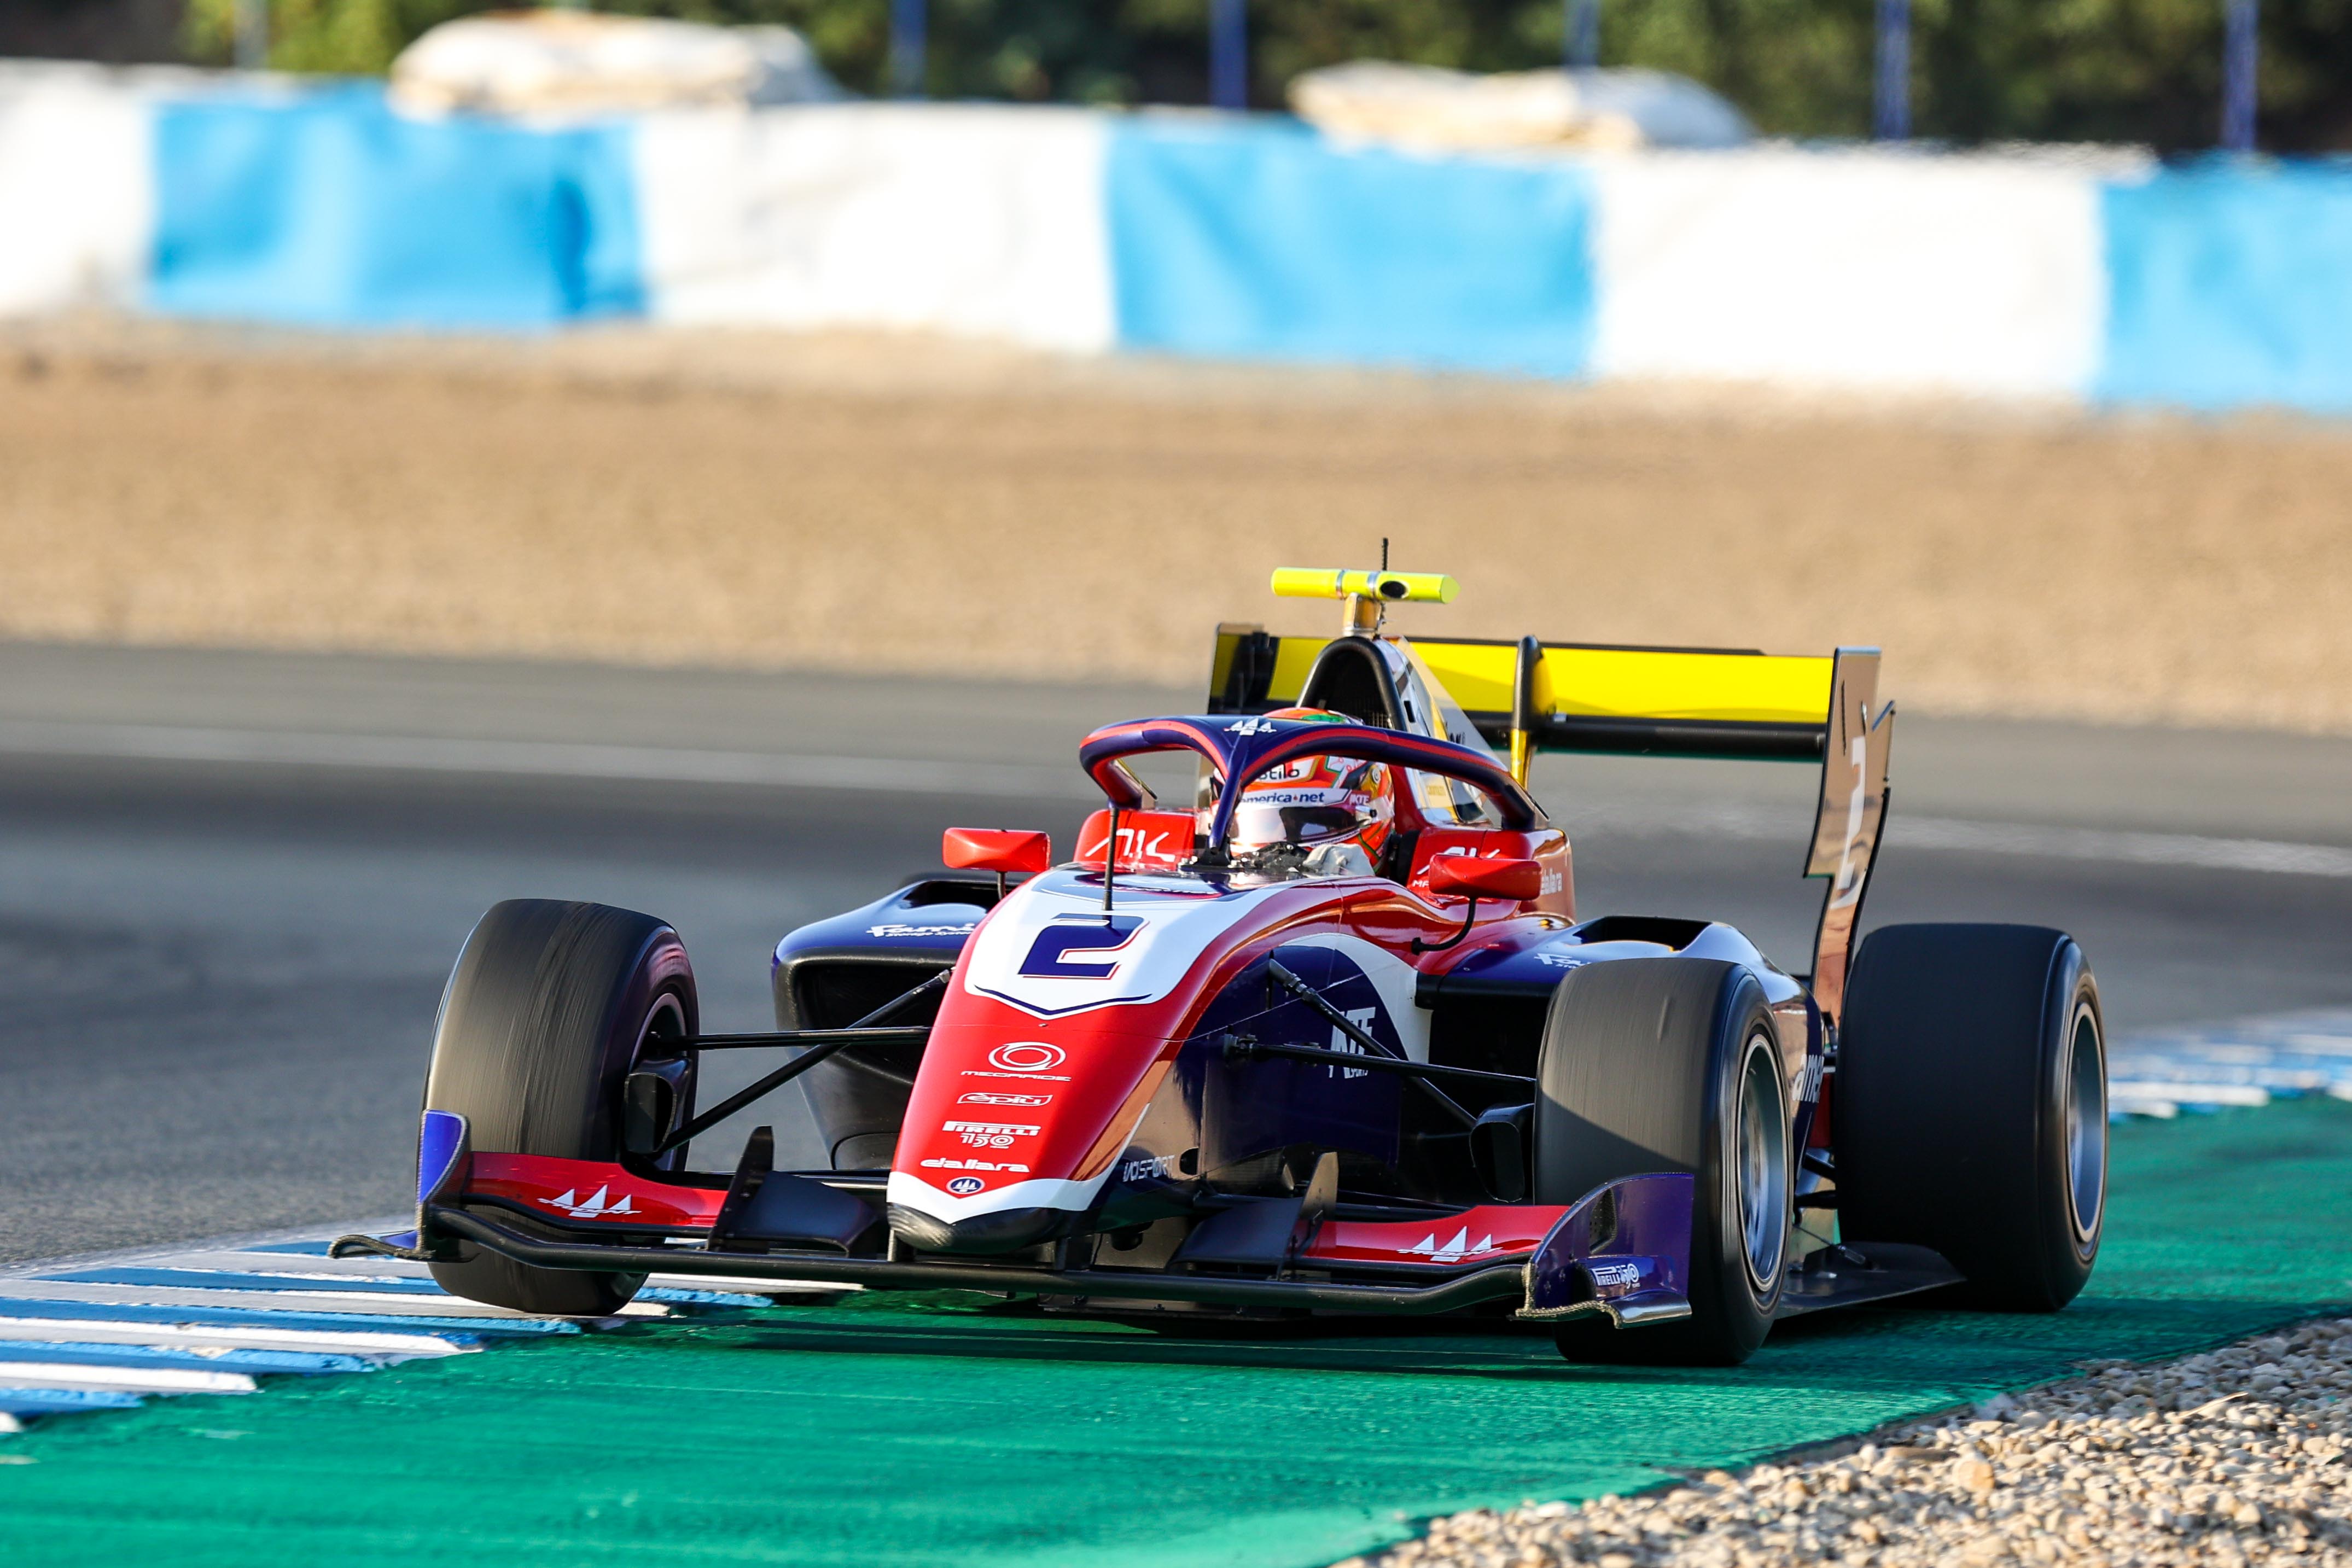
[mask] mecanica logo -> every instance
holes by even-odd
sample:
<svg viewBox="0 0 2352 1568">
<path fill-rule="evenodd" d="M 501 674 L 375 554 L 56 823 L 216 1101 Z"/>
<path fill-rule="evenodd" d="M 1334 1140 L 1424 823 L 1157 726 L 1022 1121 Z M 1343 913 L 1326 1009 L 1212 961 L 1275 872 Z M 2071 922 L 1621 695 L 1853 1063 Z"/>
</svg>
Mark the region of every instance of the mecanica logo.
<svg viewBox="0 0 2352 1568">
<path fill-rule="evenodd" d="M 987 1059 L 992 1067 L 1011 1072 L 1044 1072 L 1060 1065 L 1066 1059 L 1066 1052 L 1058 1047 L 1044 1042 L 1010 1042 L 992 1049 Z"/>
</svg>

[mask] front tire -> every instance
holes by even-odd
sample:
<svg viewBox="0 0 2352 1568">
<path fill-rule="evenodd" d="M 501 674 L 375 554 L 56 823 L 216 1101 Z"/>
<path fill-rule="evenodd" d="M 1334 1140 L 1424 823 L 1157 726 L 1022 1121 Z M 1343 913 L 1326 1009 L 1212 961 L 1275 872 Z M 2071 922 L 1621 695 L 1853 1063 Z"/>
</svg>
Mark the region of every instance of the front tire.
<svg viewBox="0 0 2352 1568">
<path fill-rule="evenodd" d="M 474 1151 L 608 1162 L 618 1158 L 617 1112 L 621 1084 L 649 1037 L 691 1037 L 699 1028 L 695 983 L 681 941 L 667 925 L 651 916 L 593 904 L 516 899 L 492 906 L 470 934 L 444 995 L 424 1105 L 466 1116 Z M 457 1261 L 433 1263 L 432 1273 L 445 1290 L 471 1300 L 545 1315 L 602 1316 L 633 1300 L 645 1275 L 532 1268 L 466 1242 Z"/>
<path fill-rule="evenodd" d="M 2052 1312 L 2063 1307 L 2082 1290 L 2095 1263 L 2103 1228 L 2107 1143 L 2104 1028 L 2096 983 L 2079 946 L 2063 932 L 2017 925 L 1915 925 L 1881 927 L 1861 946 L 1847 993 L 1832 1107 L 1842 1232 L 1865 1251 L 1873 1239 L 1933 1247 L 1967 1278 L 1972 1302 L 1996 1311 Z"/>
<path fill-rule="evenodd" d="M 1611 1179 L 1659 1172 L 1688 1172 L 1696 1177 L 1688 1289 L 1693 1316 L 1680 1322 L 1613 1332 L 1577 1323 L 1560 1331 L 1559 1348 L 1571 1358 L 1734 1366 L 1752 1354 L 1768 1333 L 1783 1286 L 1791 1210 L 1788 1094 L 1773 1019 L 1759 982 L 1738 965 L 1710 960 L 1661 958 L 1600 962 L 1571 972 L 1554 994 L 1540 1050 L 1534 1141 L 1535 1203 L 1567 1206 Z"/>
</svg>

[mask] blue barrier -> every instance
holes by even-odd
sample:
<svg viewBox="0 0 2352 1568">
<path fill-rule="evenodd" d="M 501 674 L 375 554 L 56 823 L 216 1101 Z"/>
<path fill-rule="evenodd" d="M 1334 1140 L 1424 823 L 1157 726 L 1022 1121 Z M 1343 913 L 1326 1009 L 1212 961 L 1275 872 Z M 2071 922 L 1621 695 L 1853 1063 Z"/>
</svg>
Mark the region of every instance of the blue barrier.
<svg viewBox="0 0 2352 1568">
<path fill-rule="evenodd" d="M 1337 150 L 1295 123 L 1229 120 L 1194 123 L 1146 118 L 1115 126 L 1108 151 L 1105 203 L 1120 346 L 1217 356 L 1386 363 L 1569 376 L 1586 371 L 1593 335 L 1595 295 L 1589 242 L 1593 194 L 1588 176 L 1574 165 L 1417 158 L 1387 152 Z"/>
<path fill-rule="evenodd" d="M 1403 365 L 1566 377 L 1591 374 L 1596 329 L 1612 305 L 1592 253 L 1609 196 L 1647 176 L 1631 162 L 1602 183 L 1572 160 L 1428 157 L 1333 146 L 1294 120 L 1148 115 L 1101 116 L 1100 238 L 1070 256 L 1072 276 L 1107 266 L 1119 347 L 1208 356 Z M 633 128 L 625 121 L 557 129 L 470 118 L 426 121 L 395 116 L 373 84 L 152 98 L 155 223 L 146 303 L 163 313 L 350 327 L 530 329 L 604 315 L 665 312 L 646 276 Z M 2106 280 L 2101 362 L 2085 393 L 2104 402 L 2217 409 L 2267 404 L 2352 414 L 2352 163 L 2213 162 L 2097 187 Z M 906 110 L 817 110 L 808 146 L 857 179 L 859 136 L 902 137 Z M 801 248 L 823 255 L 827 224 L 850 222 L 838 202 L 790 214 Z M 1015 298 L 998 314 L 1028 321 L 1034 303 Z M 1675 254 L 1665 277 L 1706 277 Z M 1852 201 L 1868 204 L 1873 187 L 1856 179 Z M 1076 246 L 1085 224 L 1051 231 Z M 1747 153 L 1715 154 L 1732 174 Z M 94 227 L 92 255 L 117 241 Z M 1737 374 L 1773 372 L 1738 359 Z"/>
<path fill-rule="evenodd" d="M 524 329 L 645 308 L 635 198 L 625 125 L 545 131 L 476 120 L 412 120 L 392 113 L 376 87 L 352 86 L 278 99 L 206 99 L 159 105 L 154 130 L 158 213 L 149 305 L 161 312 L 320 325 Z"/>
<path fill-rule="evenodd" d="M 2111 402 L 2172 404 L 2207 410 L 2268 403 L 2325 413 L 2352 413 L 2352 164 L 2249 165 L 2216 162 L 2162 172 L 2143 183 L 2108 186 L 2101 193 L 2109 287 L 2105 361 L 2095 395 Z"/>
</svg>

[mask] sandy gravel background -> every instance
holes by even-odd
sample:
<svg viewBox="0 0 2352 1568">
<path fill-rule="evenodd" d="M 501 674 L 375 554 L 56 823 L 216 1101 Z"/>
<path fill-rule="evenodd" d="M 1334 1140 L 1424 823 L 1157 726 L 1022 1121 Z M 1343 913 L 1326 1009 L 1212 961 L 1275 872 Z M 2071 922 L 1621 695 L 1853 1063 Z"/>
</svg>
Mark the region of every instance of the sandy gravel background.
<svg viewBox="0 0 2352 1568">
<path fill-rule="evenodd" d="M 2092 1363 L 2093 1374 L 1826 1447 L 1809 1460 L 1697 1476 L 1674 1490 L 1458 1514 L 1433 1521 L 1428 1535 L 1341 1568 L 1758 1568 L 1761 1565 L 1839 1563 L 1843 1568 L 2021 1568 L 2032 1563 L 2092 1568 L 2240 1568 L 2252 1562 L 2346 1568 L 2352 1556 L 2352 1320 L 2311 1322 L 2165 1364 Z"/>
<path fill-rule="evenodd" d="M 1891 692 L 1926 710 L 2352 731 L 2352 428 L 2279 419 L 2092 418 L 2054 411 L 1804 400 L 1742 389 L 1589 389 L 1391 375 L 1062 361 L 926 341 L 608 330 L 511 342 L 315 340 L 86 320 L 0 331 L 0 636 L 1186 682 L 1202 677 L 1212 623 L 1234 618 L 1319 631 L 1334 614 L 1265 594 L 1272 565 L 1370 565 L 1387 534 L 1399 567 L 1452 571 L 1463 596 L 1402 622 L 1465 634 L 1822 651 L 1840 642 L 1884 644 Z"/>
</svg>

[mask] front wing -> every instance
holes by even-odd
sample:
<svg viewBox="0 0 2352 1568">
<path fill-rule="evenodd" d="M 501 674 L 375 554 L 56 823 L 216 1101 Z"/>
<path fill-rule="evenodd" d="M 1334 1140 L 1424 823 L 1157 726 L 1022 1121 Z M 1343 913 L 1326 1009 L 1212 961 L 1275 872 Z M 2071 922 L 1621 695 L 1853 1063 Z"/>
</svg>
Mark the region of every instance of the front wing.
<svg viewBox="0 0 2352 1568">
<path fill-rule="evenodd" d="M 689 1271 L 703 1275 L 856 1284 L 877 1289 L 965 1289 L 1109 1302 L 1162 1302 L 1393 1315 L 1439 1314 L 1496 1301 L 1514 1301 L 1520 1315 L 1547 1320 L 1597 1312 L 1623 1326 L 1685 1317 L 1694 1181 L 1686 1175 L 1636 1176 L 1608 1184 L 1570 1206 L 1495 1205 L 1400 1215 L 1341 1206 L 1314 1213 L 1307 1197 L 1234 1200 L 1198 1225 L 1170 1263 L 1151 1268 L 1105 1267 L 1057 1249 L 1050 1263 L 907 1253 L 893 1243 L 882 1256 L 865 1255 L 880 1212 L 857 1196 L 853 1177 L 762 1172 L 746 1198 L 741 1174 L 729 1192 L 650 1181 L 615 1164 L 471 1152 L 463 1117 L 428 1111 L 421 1134 L 416 1229 L 395 1237 L 345 1236 L 334 1244 L 335 1256 L 373 1254 L 445 1261 L 467 1243 L 536 1267 L 619 1272 Z"/>
<path fill-rule="evenodd" d="M 452 1260 L 468 1243 L 534 1267 L 854 1284 L 876 1290 L 961 1289 L 1080 1301 L 1113 1310 L 1122 1301 L 1380 1315 L 1433 1315 L 1508 1301 L 1519 1320 L 1553 1321 L 1596 1314 L 1622 1328 L 1687 1318 L 1695 1178 L 1676 1172 L 1629 1176 L 1601 1186 L 1570 1206 L 1482 1205 L 1455 1210 L 1402 1213 L 1338 1205 L 1318 1213 L 1307 1196 L 1232 1199 L 1196 1226 L 1170 1261 L 1153 1268 L 1106 1266 L 1066 1247 L 1017 1260 L 950 1257 L 873 1247 L 882 1214 L 859 1193 L 856 1178 L 832 1173 L 740 1173 L 728 1191 L 655 1182 L 615 1164 L 471 1152 L 463 1117 L 428 1111 L 421 1134 L 416 1229 L 394 1237 L 346 1236 L 333 1244 L 334 1256 L 386 1255 L 424 1261 Z M 1842 1273 L 1817 1269 L 1791 1277 L 1781 1315 L 1881 1300 L 1955 1282 L 1959 1276 L 1924 1249 L 1872 1249 L 1875 1261 L 1835 1249 Z"/>
</svg>

